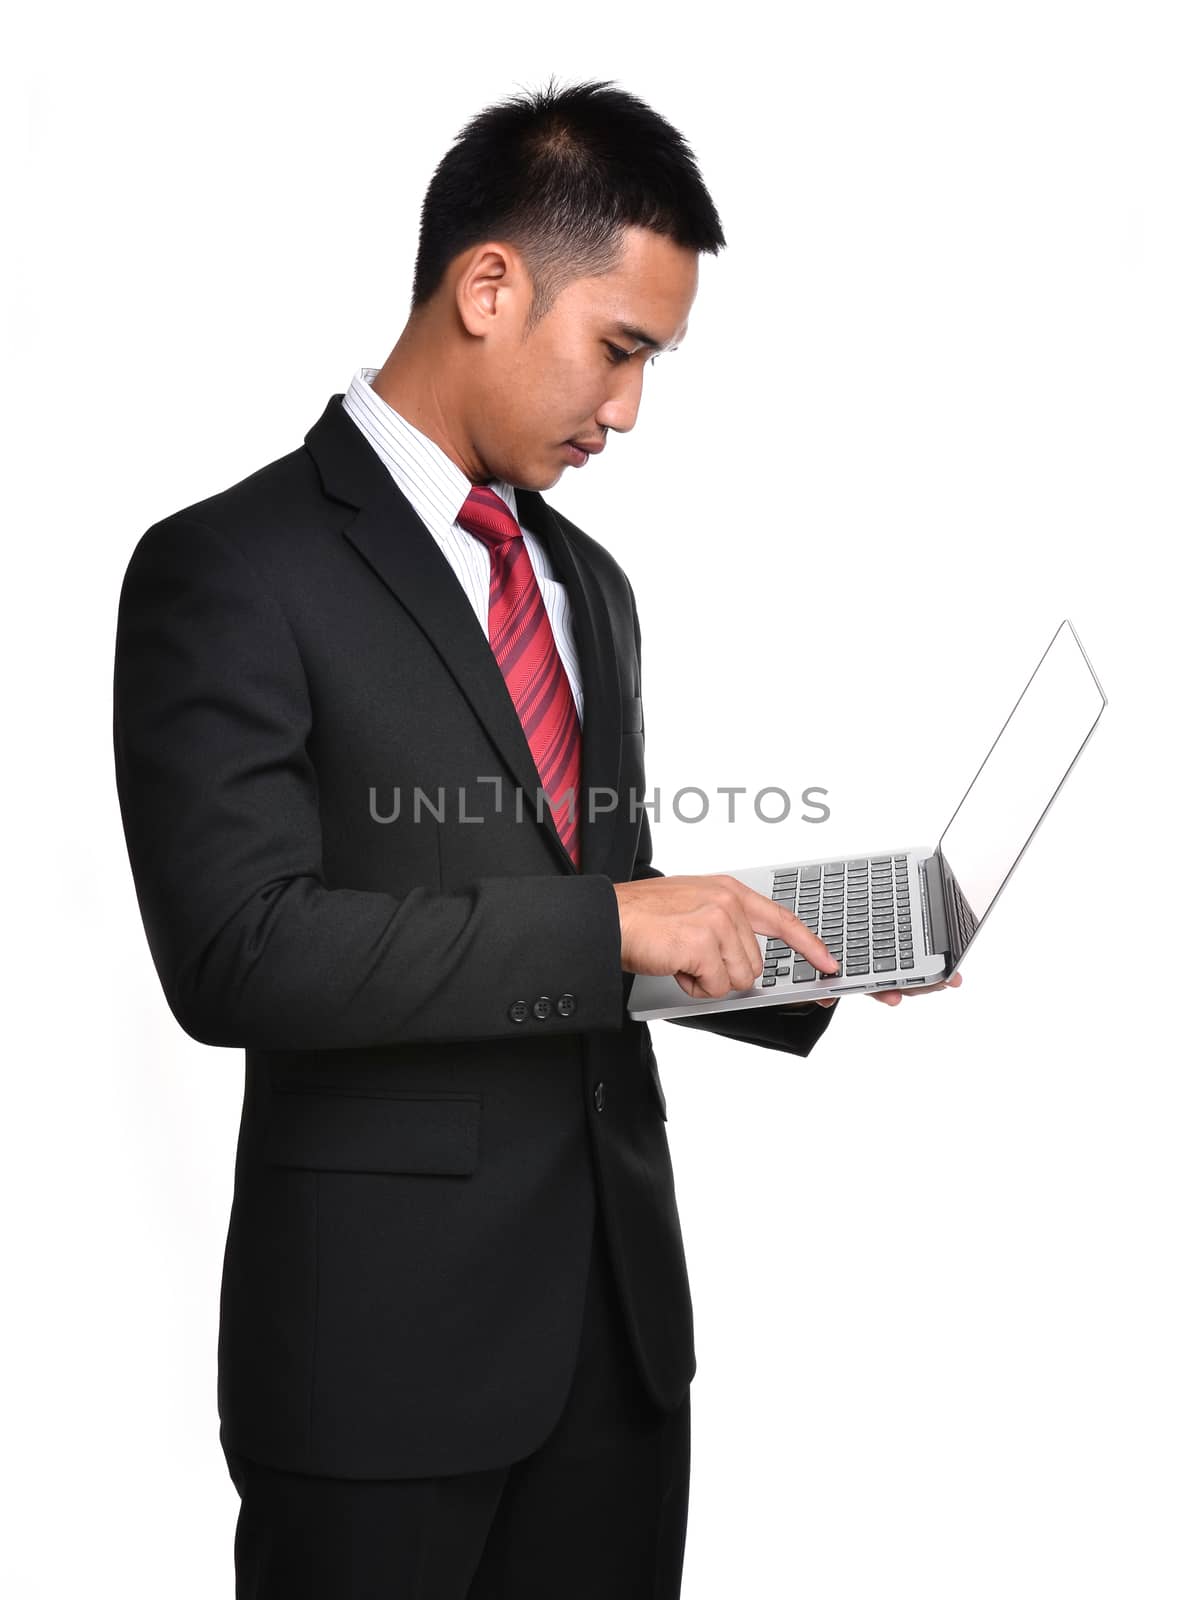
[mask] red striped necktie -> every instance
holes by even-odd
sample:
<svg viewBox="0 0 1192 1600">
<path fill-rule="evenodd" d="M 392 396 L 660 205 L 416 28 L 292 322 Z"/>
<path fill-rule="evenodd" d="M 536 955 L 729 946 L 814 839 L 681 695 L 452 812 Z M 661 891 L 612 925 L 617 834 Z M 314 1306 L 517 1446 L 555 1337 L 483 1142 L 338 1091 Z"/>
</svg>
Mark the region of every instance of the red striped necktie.
<svg viewBox="0 0 1192 1600">
<path fill-rule="evenodd" d="M 559 837 L 579 869 L 579 822 L 581 735 L 575 703 L 519 524 L 495 490 L 481 484 L 472 488 L 457 519 L 460 526 L 486 543 L 490 553 L 489 640 L 526 734 Z"/>
</svg>

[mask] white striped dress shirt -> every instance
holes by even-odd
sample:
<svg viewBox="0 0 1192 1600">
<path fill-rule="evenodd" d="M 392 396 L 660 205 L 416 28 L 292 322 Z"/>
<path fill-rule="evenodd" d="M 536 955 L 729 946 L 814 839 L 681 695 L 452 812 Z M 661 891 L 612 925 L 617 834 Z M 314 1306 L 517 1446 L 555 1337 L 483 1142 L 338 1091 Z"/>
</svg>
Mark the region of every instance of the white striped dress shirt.
<svg viewBox="0 0 1192 1600">
<path fill-rule="evenodd" d="M 483 541 L 459 526 L 457 518 L 473 485 L 444 451 L 379 396 L 371 386 L 378 369 L 367 367 L 357 370 L 344 396 L 343 407 L 371 444 L 436 541 L 458 579 L 487 637 L 491 563 L 489 550 Z M 537 536 L 522 526 L 523 537 L 564 669 L 570 682 L 581 727 L 583 722 L 582 683 L 566 586 L 555 578 L 548 554 Z M 513 485 L 495 478 L 488 486 L 504 500 L 515 520 L 518 516 Z"/>
</svg>

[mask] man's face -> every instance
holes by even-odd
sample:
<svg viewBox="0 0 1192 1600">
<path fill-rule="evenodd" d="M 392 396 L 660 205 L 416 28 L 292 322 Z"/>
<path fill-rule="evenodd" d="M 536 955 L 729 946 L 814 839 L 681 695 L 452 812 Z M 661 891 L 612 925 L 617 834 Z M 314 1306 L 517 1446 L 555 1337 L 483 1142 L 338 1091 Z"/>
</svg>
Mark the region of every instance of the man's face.
<svg viewBox="0 0 1192 1600">
<path fill-rule="evenodd" d="M 513 291 L 508 314 L 498 317 L 484 344 L 482 400 L 469 420 L 472 444 L 487 473 L 521 487 L 543 490 L 555 484 L 567 467 L 584 464 L 568 444 L 569 439 L 600 448 L 609 432 L 628 432 L 637 418 L 646 363 L 682 341 L 698 284 L 698 255 L 645 228 L 625 229 L 620 263 L 607 274 L 577 279 L 561 291 L 547 315 L 525 336 L 528 283 Z"/>
</svg>

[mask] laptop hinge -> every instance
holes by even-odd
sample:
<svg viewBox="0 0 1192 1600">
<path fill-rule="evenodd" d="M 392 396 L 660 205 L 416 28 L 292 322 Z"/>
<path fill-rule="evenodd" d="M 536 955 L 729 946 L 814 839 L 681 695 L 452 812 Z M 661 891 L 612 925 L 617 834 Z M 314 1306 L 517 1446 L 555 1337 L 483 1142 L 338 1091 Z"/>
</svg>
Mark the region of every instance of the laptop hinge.
<svg viewBox="0 0 1192 1600">
<path fill-rule="evenodd" d="M 950 952 L 950 943 L 948 935 L 948 923 L 938 853 L 934 853 L 929 857 L 919 861 L 920 886 L 929 953 L 947 956 Z"/>
</svg>

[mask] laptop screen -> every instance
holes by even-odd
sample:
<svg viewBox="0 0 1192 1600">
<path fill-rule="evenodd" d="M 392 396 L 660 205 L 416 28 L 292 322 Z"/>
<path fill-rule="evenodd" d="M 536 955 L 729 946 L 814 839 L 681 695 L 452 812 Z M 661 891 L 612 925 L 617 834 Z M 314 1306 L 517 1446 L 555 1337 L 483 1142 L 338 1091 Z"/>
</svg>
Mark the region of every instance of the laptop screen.
<svg viewBox="0 0 1192 1600">
<path fill-rule="evenodd" d="M 1062 622 L 938 843 L 959 936 L 958 960 L 1009 877 L 1091 733 L 1107 700 L 1069 620 Z"/>
</svg>

